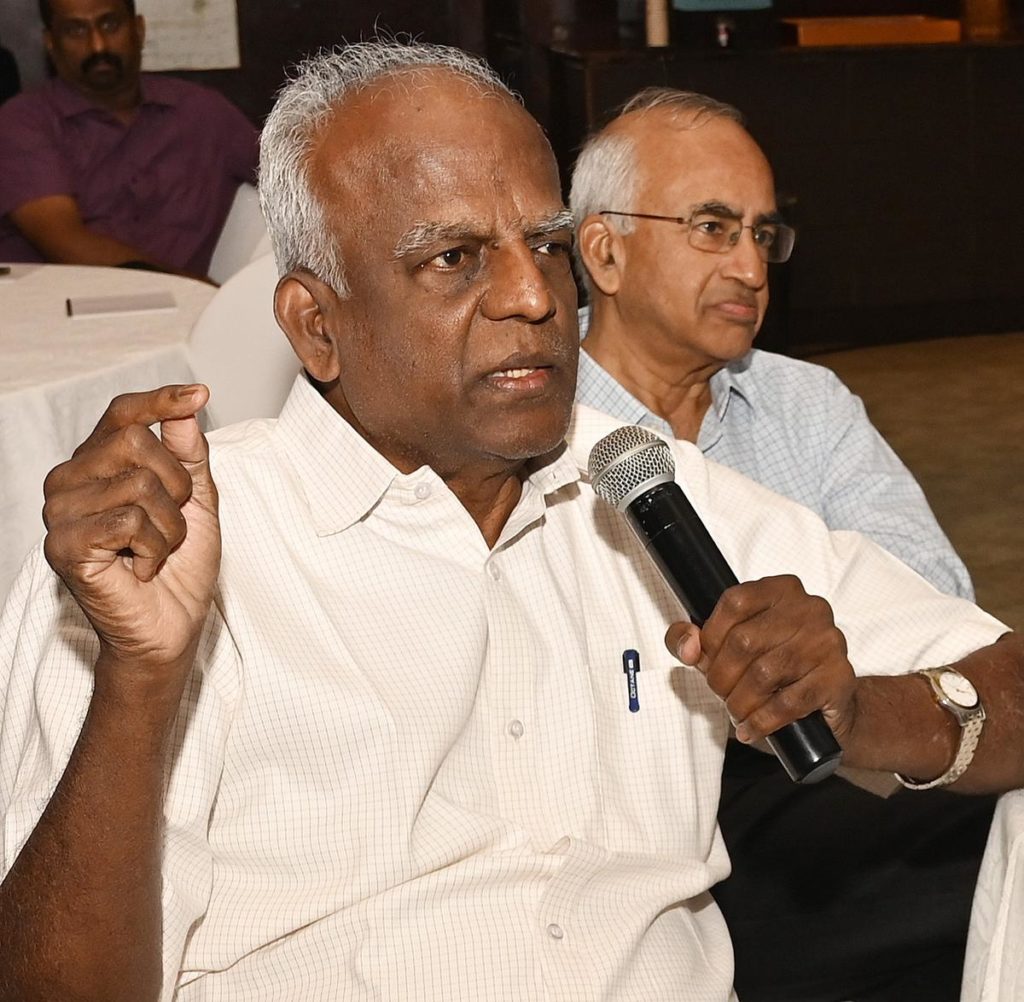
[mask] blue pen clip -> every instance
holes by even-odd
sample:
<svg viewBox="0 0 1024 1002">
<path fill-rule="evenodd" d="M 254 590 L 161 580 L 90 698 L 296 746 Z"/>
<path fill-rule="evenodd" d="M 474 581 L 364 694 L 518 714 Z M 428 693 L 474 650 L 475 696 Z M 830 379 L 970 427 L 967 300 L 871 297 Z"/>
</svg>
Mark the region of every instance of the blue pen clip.
<svg viewBox="0 0 1024 1002">
<path fill-rule="evenodd" d="M 637 681 L 637 674 L 640 670 L 640 659 L 637 650 L 628 649 L 623 651 L 622 658 L 623 670 L 627 677 L 627 682 L 629 702 L 629 711 L 634 713 L 638 712 L 639 708 Z"/>
</svg>

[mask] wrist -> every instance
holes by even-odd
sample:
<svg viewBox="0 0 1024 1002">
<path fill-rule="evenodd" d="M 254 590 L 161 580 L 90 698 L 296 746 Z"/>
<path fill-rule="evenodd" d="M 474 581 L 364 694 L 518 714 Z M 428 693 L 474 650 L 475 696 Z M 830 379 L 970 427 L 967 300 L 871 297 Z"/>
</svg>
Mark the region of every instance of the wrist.
<svg viewBox="0 0 1024 1002">
<path fill-rule="evenodd" d="M 937 774 L 932 770 L 923 774 L 915 771 L 909 776 L 897 771 L 896 777 L 903 785 L 911 789 L 923 790 L 954 783 L 965 773 L 971 764 L 986 720 L 986 713 L 979 694 L 972 682 L 957 669 L 950 666 L 943 666 L 938 668 L 920 670 L 914 673 L 927 687 L 935 705 L 942 711 L 947 722 L 946 731 L 954 725 L 953 754 L 946 756 L 944 766 Z M 935 775 L 930 779 L 921 779 L 920 775 Z"/>
<path fill-rule="evenodd" d="M 154 723 L 175 715 L 194 662 L 196 645 L 192 644 L 188 651 L 170 660 L 155 660 L 129 657 L 102 647 L 94 668 L 94 700 L 100 700 L 144 719 L 151 718 Z"/>
</svg>

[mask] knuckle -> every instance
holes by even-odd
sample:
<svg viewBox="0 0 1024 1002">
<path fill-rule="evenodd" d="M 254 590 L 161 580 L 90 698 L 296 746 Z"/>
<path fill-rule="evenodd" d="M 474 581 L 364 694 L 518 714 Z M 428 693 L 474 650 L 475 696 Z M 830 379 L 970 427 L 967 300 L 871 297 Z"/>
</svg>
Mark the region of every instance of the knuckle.
<svg viewBox="0 0 1024 1002">
<path fill-rule="evenodd" d="M 126 471 L 125 478 L 130 482 L 132 494 L 140 500 L 154 499 L 162 493 L 162 486 L 157 476 L 150 468 L 139 466 Z"/>
<path fill-rule="evenodd" d="M 745 596 L 745 591 L 742 586 L 732 586 L 723 593 L 719 601 L 720 605 L 724 611 L 734 617 L 742 616 L 746 609 L 748 604 Z"/>
<path fill-rule="evenodd" d="M 813 700 L 814 692 L 812 686 L 797 686 L 791 685 L 783 688 L 776 693 L 774 697 L 775 710 L 777 714 L 795 719 L 805 714 L 805 709 Z"/>
<path fill-rule="evenodd" d="M 133 455 L 139 453 L 148 445 L 152 435 L 145 426 L 134 423 L 125 425 L 118 433 L 117 436 L 123 448 Z"/>
<path fill-rule="evenodd" d="M 771 691 L 777 686 L 778 674 L 774 665 L 766 659 L 761 658 L 754 661 L 749 668 L 748 673 L 751 680 L 757 687 L 759 691 Z"/>
<path fill-rule="evenodd" d="M 755 636 L 752 630 L 745 626 L 738 626 L 730 630 L 725 639 L 724 645 L 728 654 L 733 657 L 747 657 L 755 648 Z"/>
<path fill-rule="evenodd" d="M 63 489 L 66 482 L 68 462 L 63 462 L 49 471 L 44 479 L 43 486 L 44 498 L 48 499 L 55 495 Z"/>
<path fill-rule="evenodd" d="M 60 575 L 67 562 L 65 541 L 62 533 L 50 531 L 45 537 L 43 543 L 43 552 L 48 564 Z"/>
<path fill-rule="evenodd" d="M 145 516 L 141 509 L 133 505 L 127 505 L 105 511 L 98 520 L 105 531 L 116 538 L 122 538 L 134 535 L 142 528 Z"/>
<path fill-rule="evenodd" d="M 59 519 L 59 507 L 51 496 L 45 500 L 42 510 L 42 518 L 44 526 L 48 531 L 51 531 Z"/>
<path fill-rule="evenodd" d="M 821 596 L 814 595 L 807 598 L 808 614 L 828 624 L 832 623 L 833 617 L 831 605 Z"/>
<path fill-rule="evenodd" d="M 138 395 L 133 393 L 126 393 L 115 396 L 111 401 L 104 415 L 104 420 L 117 426 L 131 422 L 135 411 L 135 405 Z"/>
</svg>

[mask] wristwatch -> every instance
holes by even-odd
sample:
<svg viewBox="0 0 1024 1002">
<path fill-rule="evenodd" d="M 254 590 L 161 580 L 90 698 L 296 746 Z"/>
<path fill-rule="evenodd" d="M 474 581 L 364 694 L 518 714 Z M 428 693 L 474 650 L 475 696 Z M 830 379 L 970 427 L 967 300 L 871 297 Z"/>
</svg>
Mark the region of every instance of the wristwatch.
<svg viewBox="0 0 1024 1002">
<path fill-rule="evenodd" d="M 914 673 L 921 676 L 929 683 L 936 703 L 954 716 L 961 729 L 960 741 L 952 763 L 944 773 L 934 780 L 921 782 L 896 773 L 896 777 L 905 787 L 916 790 L 924 790 L 949 784 L 960 778 L 970 765 L 979 741 L 986 715 L 976 688 L 965 676 L 952 667 L 943 667 L 920 670 Z"/>
</svg>

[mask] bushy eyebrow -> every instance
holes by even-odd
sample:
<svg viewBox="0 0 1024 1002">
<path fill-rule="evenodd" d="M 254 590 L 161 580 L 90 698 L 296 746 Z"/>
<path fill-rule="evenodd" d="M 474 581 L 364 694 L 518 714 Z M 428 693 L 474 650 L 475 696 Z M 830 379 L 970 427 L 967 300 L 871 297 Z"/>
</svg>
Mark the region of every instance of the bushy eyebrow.
<svg viewBox="0 0 1024 1002">
<path fill-rule="evenodd" d="M 734 219 L 741 222 L 744 214 L 733 207 L 719 201 L 708 201 L 692 206 L 691 215 L 706 213 L 726 219 Z M 759 214 L 754 220 L 753 225 L 757 226 L 784 222 L 782 215 L 776 209 L 771 212 Z"/>
<path fill-rule="evenodd" d="M 486 224 L 470 221 L 464 221 L 455 223 L 422 221 L 415 224 L 398 239 L 393 252 L 393 258 L 397 260 L 437 245 L 458 244 L 468 241 L 485 242 L 490 229 Z M 522 227 L 525 239 L 534 239 L 572 228 L 572 213 L 565 208 L 548 217 L 534 221 L 524 221 Z"/>
<path fill-rule="evenodd" d="M 566 230 L 572 231 L 574 225 L 572 212 L 567 209 L 563 209 L 548 218 L 537 223 L 527 231 L 527 238 L 533 238 L 547 236 Z"/>
</svg>

